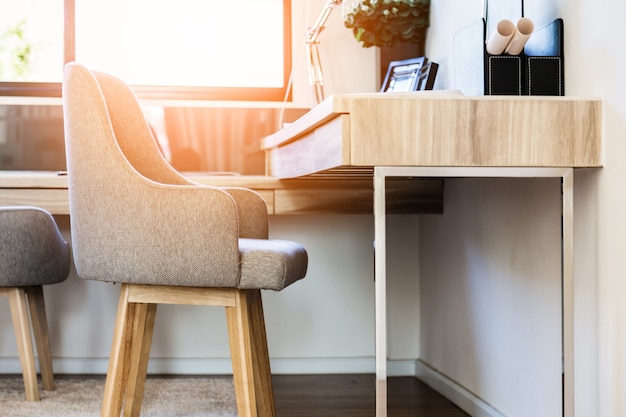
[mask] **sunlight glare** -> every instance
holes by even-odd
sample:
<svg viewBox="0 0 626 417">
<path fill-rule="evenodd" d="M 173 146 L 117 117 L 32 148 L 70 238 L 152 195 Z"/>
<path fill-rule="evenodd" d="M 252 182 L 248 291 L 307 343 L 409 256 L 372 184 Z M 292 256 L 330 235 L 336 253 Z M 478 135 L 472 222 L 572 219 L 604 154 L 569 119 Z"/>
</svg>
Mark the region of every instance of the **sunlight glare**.
<svg viewBox="0 0 626 417">
<path fill-rule="evenodd" d="M 24 23 L 22 27 L 24 31 L 23 40 L 30 47 L 29 62 L 27 72 L 22 76 L 16 75 L 12 68 L 19 52 L 15 47 L 15 39 L 0 39 L 0 81 L 23 81 L 58 82 L 62 79 L 63 61 L 63 0 L 0 0 L 0 37 L 22 20 Z"/>
<path fill-rule="evenodd" d="M 282 0 L 242 0 L 234 1 L 212 0 L 109 0 L 98 2 L 92 0 L 76 0 L 76 60 L 93 69 L 117 74 L 131 84 L 142 85 L 173 85 L 227 87 L 282 87 L 284 79 L 283 68 L 283 31 Z"/>
</svg>

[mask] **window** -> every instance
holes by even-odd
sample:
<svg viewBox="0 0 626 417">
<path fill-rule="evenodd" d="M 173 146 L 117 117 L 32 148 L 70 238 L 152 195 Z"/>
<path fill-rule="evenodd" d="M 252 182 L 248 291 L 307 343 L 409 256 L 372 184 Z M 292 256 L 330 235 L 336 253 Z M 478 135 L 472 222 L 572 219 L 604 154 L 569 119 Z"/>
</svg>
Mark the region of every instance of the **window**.
<svg viewBox="0 0 626 417">
<path fill-rule="evenodd" d="M 37 95 L 47 96 L 56 94 L 60 95 L 60 83 L 62 76 L 63 61 L 64 29 L 63 0 L 28 0 L 24 1 L 0 0 L 0 66 L 0 94 Z"/>
<path fill-rule="evenodd" d="M 0 36 L 11 36 L 14 41 L 0 51 L 0 94 L 59 96 L 63 62 L 76 60 L 94 69 L 116 74 L 132 85 L 139 97 L 187 99 L 282 101 L 285 97 L 291 65 L 291 20 L 290 0 L 91 0 L 0 0 L 3 10 L 12 10 L 0 16 Z"/>
</svg>

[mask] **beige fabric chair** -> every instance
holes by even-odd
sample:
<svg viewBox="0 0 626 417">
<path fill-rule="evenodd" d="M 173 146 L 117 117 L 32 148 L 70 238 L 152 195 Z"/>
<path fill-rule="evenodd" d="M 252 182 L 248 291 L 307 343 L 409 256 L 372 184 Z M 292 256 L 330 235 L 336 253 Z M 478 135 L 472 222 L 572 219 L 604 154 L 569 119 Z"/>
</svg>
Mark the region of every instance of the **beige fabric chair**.
<svg viewBox="0 0 626 417">
<path fill-rule="evenodd" d="M 239 417 L 275 415 L 260 289 L 280 290 L 305 276 L 308 262 L 306 250 L 296 242 L 268 239 L 267 207 L 259 195 L 247 189 L 210 187 L 192 182 L 171 168 L 158 149 L 135 96 L 124 82 L 110 75 L 94 72 L 77 63 L 70 63 L 64 68 L 63 97 L 73 254 L 78 274 L 82 278 L 122 284 L 117 319 L 102 408 L 102 416 L 118 416 L 123 406 L 127 415 L 139 415 L 157 304 L 162 303 L 225 306 Z"/>
<path fill-rule="evenodd" d="M 50 213 L 42 209 L 34 207 L 0 207 L 0 296 L 6 296 L 9 300 L 11 314 L 16 337 L 24 382 L 26 399 L 30 401 L 39 401 L 39 393 L 31 333 L 31 324 L 36 344 L 43 389 L 54 390 L 52 362 L 43 290 L 44 285 L 55 284 L 65 281 L 69 273 L 70 263 L 70 248 L 62 237 L 54 220 Z"/>
</svg>

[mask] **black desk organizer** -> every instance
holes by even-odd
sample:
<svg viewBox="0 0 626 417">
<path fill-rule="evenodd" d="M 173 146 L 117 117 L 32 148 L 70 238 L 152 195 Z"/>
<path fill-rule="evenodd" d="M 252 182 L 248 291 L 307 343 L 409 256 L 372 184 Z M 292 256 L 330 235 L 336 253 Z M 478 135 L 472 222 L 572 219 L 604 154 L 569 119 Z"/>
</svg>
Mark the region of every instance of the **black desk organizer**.
<svg viewBox="0 0 626 417">
<path fill-rule="evenodd" d="M 520 55 L 490 55 L 485 48 L 489 34 L 490 24 L 494 27 L 500 19 L 509 19 L 515 23 L 519 17 L 523 17 L 523 1 L 519 10 L 509 7 L 505 10 L 486 7 L 484 18 L 455 35 L 455 83 L 457 88 L 467 95 L 534 95 L 561 96 L 565 95 L 564 86 L 563 23 L 563 19 L 557 19 L 533 32 Z M 518 11 L 519 15 L 509 15 Z"/>
</svg>

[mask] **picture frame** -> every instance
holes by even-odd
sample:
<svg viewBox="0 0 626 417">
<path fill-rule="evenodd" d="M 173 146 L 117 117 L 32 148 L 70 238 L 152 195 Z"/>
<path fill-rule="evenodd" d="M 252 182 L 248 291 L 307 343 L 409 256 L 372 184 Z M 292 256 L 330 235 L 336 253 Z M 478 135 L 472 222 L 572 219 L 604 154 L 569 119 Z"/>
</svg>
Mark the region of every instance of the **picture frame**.
<svg viewBox="0 0 626 417">
<path fill-rule="evenodd" d="M 426 90 L 432 90 L 438 68 L 438 64 L 430 61 L 425 57 L 418 57 L 403 60 L 399 60 L 390 62 L 385 79 L 381 88 L 381 92 L 406 92 Z"/>
</svg>

